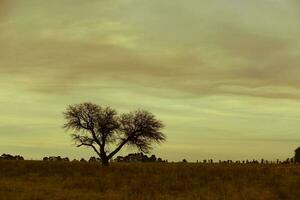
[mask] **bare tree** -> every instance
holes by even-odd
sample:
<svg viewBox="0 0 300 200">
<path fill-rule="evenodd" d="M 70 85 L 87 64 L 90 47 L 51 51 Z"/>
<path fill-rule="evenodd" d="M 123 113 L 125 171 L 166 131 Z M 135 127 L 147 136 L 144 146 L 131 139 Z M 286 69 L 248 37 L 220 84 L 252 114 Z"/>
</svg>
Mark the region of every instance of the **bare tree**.
<svg viewBox="0 0 300 200">
<path fill-rule="evenodd" d="M 97 154 L 102 161 L 102 165 L 106 166 L 110 163 L 108 161 L 122 149 L 125 145 L 136 147 L 141 151 L 145 153 L 149 152 L 152 148 L 152 144 L 164 142 L 166 138 L 164 134 L 160 131 L 164 126 L 161 121 L 156 119 L 154 115 L 147 111 L 139 110 L 118 116 L 117 111 L 109 107 L 102 107 L 92 103 L 82 103 L 68 106 L 67 110 L 63 113 L 66 120 L 64 127 L 67 130 L 73 130 L 72 139 L 78 147 L 84 146 L 92 148 Z M 110 151 L 113 147 L 114 150 Z"/>
</svg>

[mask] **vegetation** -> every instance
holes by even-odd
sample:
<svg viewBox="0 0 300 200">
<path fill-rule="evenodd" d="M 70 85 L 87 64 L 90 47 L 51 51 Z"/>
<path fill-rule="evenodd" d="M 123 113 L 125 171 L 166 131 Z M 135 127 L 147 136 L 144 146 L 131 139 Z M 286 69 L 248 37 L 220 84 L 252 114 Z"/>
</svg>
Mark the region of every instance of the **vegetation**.
<svg viewBox="0 0 300 200">
<path fill-rule="evenodd" d="M 119 156 L 113 161 L 118 162 L 167 162 L 167 160 L 162 160 L 162 158 L 156 158 L 156 156 L 154 155 L 152 155 L 149 157 L 146 155 L 142 153 L 132 153 L 125 156 Z"/>
<path fill-rule="evenodd" d="M 83 103 L 69 106 L 64 114 L 66 121 L 64 128 L 68 130 L 70 129 L 74 131 L 72 138 L 77 145 L 77 147 L 85 146 L 90 147 L 96 152 L 102 162 L 105 166 L 109 164 L 109 160 L 113 158 L 125 145 L 132 146 L 138 148 L 141 152 L 148 153 L 152 148 L 152 143 L 160 143 L 165 141 L 165 135 L 160 131 L 164 126 L 161 121 L 156 119 L 154 115 L 147 111 L 141 110 L 123 114 L 119 116 L 115 110 L 109 107 L 102 107 L 92 103 Z M 109 150 L 114 144 L 115 146 L 114 150 L 110 151 Z"/>
<path fill-rule="evenodd" d="M 64 200 L 68 199 L 77 200 L 103 199 L 108 200 L 154 200 L 168 199 L 177 200 L 214 199 L 228 199 L 232 200 L 249 199 L 257 200 L 261 199 L 265 200 L 272 199 L 299 199 L 300 193 L 300 165 L 294 164 L 281 164 L 277 165 L 267 164 L 262 165 L 250 164 L 203 164 L 181 163 L 114 163 L 108 168 L 103 168 L 97 163 L 63 162 L 23 161 L 0 161 L 0 194 L 1 200 Z"/>
</svg>

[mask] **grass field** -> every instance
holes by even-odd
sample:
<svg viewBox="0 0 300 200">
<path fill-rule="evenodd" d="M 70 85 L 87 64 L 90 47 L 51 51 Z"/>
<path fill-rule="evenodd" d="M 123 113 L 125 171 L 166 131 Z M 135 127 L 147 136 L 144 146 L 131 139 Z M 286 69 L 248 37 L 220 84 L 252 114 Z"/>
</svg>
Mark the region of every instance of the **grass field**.
<svg viewBox="0 0 300 200">
<path fill-rule="evenodd" d="M 99 164 L 87 163 L 57 162 L 27 161 L 0 161 L 0 200 L 42 200 L 46 199 L 61 200 L 95 200 L 99 199 L 112 200 L 122 199 L 139 200 L 145 200 L 168 199 L 174 200 L 217 199 L 251 199 L 255 200 L 260 199 L 300 199 L 300 165 L 271 165 L 239 164 L 176 164 L 168 163 L 146 164 L 124 164 L 116 163 L 107 168 L 103 168 Z"/>
</svg>

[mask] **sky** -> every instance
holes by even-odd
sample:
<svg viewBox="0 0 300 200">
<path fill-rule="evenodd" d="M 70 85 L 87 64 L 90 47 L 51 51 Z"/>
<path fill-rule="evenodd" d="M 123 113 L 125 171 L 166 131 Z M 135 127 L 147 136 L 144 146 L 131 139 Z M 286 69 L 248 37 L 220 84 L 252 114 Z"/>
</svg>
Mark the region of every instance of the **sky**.
<svg viewBox="0 0 300 200">
<path fill-rule="evenodd" d="M 169 161 L 215 159 L 284 159 L 293 156 L 293 152 L 300 143 L 300 2 L 296 0 L 183 0 L 53 0 L 49 1 L 35 0 L 0 0 L 0 153 L 20 154 L 29 159 L 40 159 L 44 156 L 55 155 L 67 156 L 71 158 L 88 157 L 94 155 L 92 150 L 75 147 L 71 141 L 70 134 L 62 129 L 64 122 L 62 113 L 68 105 L 88 101 L 104 106 L 111 106 L 121 113 L 139 109 L 147 109 L 163 121 L 166 127 L 163 131 L 167 137 L 167 142 L 156 147 L 152 153 Z M 119 155 L 135 151 L 135 149 L 124 149 Z"/>
</svg>

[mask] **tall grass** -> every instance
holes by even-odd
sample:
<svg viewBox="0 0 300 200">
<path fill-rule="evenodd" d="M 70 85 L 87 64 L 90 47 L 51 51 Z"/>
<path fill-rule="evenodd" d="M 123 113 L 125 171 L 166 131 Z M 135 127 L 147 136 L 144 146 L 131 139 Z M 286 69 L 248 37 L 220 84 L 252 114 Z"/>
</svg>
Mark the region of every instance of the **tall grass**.
<svg viewBox="0 0 300 200">
<path fill-rule="evenodd" d="M 264 199 L 300 199 L 300 165 L 279 165 L 205 164 L 178 164 L 166 163 L 142 164 L 134 163 L 130 164 L 120 163 L 116 163 L 107 168 L 103 168 L 98 164 L 89 163 L 57 162 L 27 161 L 0 161 L 0 200 L 42 200 L 46 199 L 61 200 L 94 200 L 98 199 L 113 200 L 121 199 L 124 200 L 154 200 L 159 199 L 183 200 L 208 199 L 251 199 L 255 200 Z"/>
</svg>

